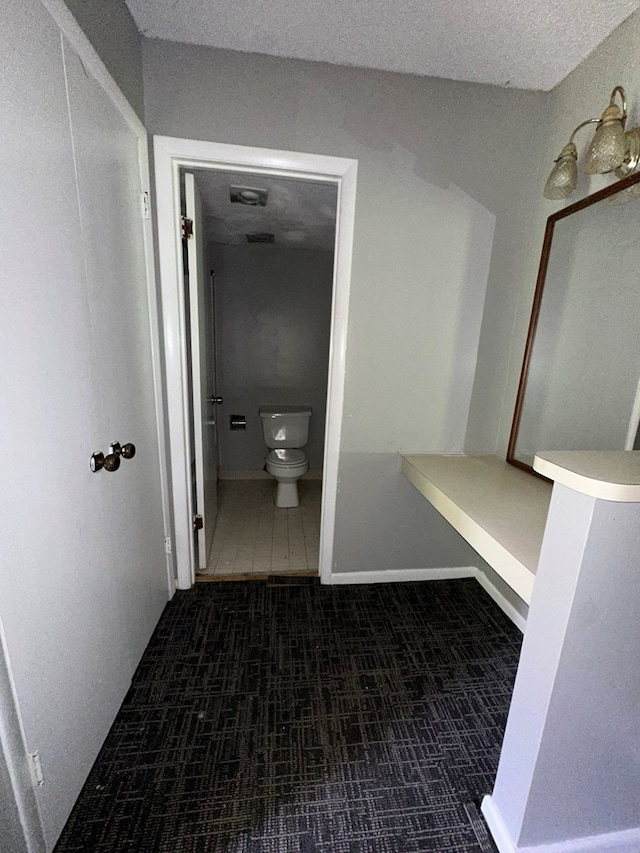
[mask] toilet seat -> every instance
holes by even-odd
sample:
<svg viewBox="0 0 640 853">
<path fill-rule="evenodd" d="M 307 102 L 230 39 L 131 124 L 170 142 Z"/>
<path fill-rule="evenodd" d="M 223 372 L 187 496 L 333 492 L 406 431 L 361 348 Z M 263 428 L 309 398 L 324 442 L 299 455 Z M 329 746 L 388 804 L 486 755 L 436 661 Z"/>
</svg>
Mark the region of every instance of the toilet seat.
<svg viewBox="0 0 640 853">
<path fill-rule="evenodd" d="M 285 468 L 291 468 L 303 465 L 307 462 L 307 456 L 303 451 L 293 448 L 278 448 L 270 450 L 267 456 L 267 463 Z"/>
<path fill-rule="evenodd" d="M 282 508 L 290 508 L 297 507 L 300 502 L 298 492 L 298 481 L 309 471 L 309 461 L 307 456 L 302 450 L 295 448 L 271 448 L 267 456 L 265 470 L 277 480 L 277 489 L 275 499 L 275 506 Z"/>
</svg>

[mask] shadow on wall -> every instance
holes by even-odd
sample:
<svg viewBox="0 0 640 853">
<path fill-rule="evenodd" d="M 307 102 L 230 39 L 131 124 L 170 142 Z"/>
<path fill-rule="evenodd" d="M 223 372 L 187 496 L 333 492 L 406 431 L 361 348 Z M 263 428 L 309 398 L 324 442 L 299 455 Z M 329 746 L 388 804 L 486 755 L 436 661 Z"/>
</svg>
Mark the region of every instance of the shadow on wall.
<svg viewBox="0 0 640 853">
<path fill-rule="evenodd" d="M 337 504 L 333 571 L 337 574 L 362 571 L 368 572 L 407 569 L 445 568 L 478 566 L 478 554 L 398 471 L 398 454 L 345 453 L 341 455 Z"/>
<path fill-rule="evenodd" d="M 464 446 L 476 368 L 478 349 L 493 246 L 493 240 L 496 218 L 493 214 L 457 187 L 451 184 L 448 192 L 453 196 L 452 202 L 458 209 L 459 234 L 457 240 L 459 269 L 452 274 L 452 278 L 460 283 L 457 292 L 457 310 L 452 335 L 449 341 L 450 379 L 448 400 L 444 408 L 443 421 L 443 434 L 448 437 L 445 449 L 459 450 Z"/>
</svg>

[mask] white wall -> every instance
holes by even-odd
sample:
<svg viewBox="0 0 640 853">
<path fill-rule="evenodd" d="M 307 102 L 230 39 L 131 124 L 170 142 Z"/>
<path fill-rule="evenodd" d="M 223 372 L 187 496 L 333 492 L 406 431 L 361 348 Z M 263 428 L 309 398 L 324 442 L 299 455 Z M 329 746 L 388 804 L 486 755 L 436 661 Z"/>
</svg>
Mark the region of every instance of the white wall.
<svg viewBox="0 0 640 853">
<path fill-rule="evenodd" d="M 640 511 L 638 504 L 594 499 L 557 483 L 553 491 L 532 600 L 491 806 L 486 812 L 505 843 L 500 849 L 516 851 L 637 851 L 640 847 L 640 788 L 638 778 L 640 759 L 637 731 L 637 712 L 640 696 L 637 656 L 629 652 L 638 648 L 638 607 L 640 603 L 637 545 Z"/>
<path fill-rule="evenodd" d="M 210 244 L 208 269 L 215 269 L 215 294 L 217 322 L 217 390 L 225 401 L 219 408 L 219 441 L 221 477 L 233 471 L 263 471 L 266 452 L 258 412 L 259 406 L 281 403 L 311 405 L 312 413 L 307 451 L 312 469 L 322 469 L 323 458 L 332 293 L 333 253 L 329 251 L 290 249 L 261 244 L 241 246 Z M 229 419 L 230 414 L 245 414 L 248 428 L 242 431 L 230 431 Z"/>
<path fill-rule="evenodd" d="M 148 299 L 146 284 L 138 156 L 138 124 L 126 120 L 91 75 L 92 62 L 83 63 L 39 0 L 25 0 L 18 15 L 6 5 L 0 10 L 0 48 L 3 58 L 0 94 L 8 120 L 1 123 L 0 228 L 2 232 L 0 310 L 2 318 L 0 392 L 3 403 L 0 440 L 7 453 L 0 492 L 0 510 L 3 569 L 0 575 L 0 617 L 28 750 L 40 752 L 45 781 L 36 791 L 47 849 L 52 849 L 128 688 L 134 670 L 168 597 Z M 93 451 L 106 451 L 112 440 L 135 442 L 138 454 L 116 473 L 91 473 L 88 462 Z"/>
<path fill-rule="evenodd" d="M 546 95 L 246 54 L 143 39 L 146 122 L 150 133 L 357 158 L 359 162 L 344 414 L 339 481 L 334 570 L 342 571 L 470 565 L 477 560 L 472 551 L 397 473 L 397 450 L 456 451 L 464 447 L 487 280 L 492 282 L 489 311 L 495 314 L 516 310 L 512 275 L 533 189 L 531 174 L 521 165 L 537 159 Z M 484 399 L 483 418 L 473 425 L 473 449 L 494 449 L 511 329 L 509 321 L 491 335 L 492 379 L 498 389 Z"/>
</svg>

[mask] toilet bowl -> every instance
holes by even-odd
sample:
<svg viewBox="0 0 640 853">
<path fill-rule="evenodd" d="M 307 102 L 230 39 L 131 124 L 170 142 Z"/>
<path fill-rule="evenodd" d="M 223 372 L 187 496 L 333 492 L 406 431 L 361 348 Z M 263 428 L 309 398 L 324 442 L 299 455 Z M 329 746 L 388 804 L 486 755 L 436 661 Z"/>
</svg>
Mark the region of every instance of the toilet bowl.
<svg viewBox="0 0 640 853">
<path fill-rule="evenodd" d="M 309 462 L 307 456 L 301 448 L 307 443 L 311 409 L 307 407 L 285 406 L 263 406 L 259 411 L 265 444 L 269 450 L 266 459 L 266 471 L 274 477 L 277 483 L 275 502 L 276 506 L 284 508 L 299 506 L 298 481 L 309 469 Z"/>
<path fill-rule="evenodd" d="M 267 456 L 266 469 L 277 481 L 277 488 L 275 502 L 278 507 L 294 507 L 299 505 L 298 481 L 309 469 L 309 464 L 307 456 L 303 451 L 296 449 L 272 449 Z"/>
</svg>

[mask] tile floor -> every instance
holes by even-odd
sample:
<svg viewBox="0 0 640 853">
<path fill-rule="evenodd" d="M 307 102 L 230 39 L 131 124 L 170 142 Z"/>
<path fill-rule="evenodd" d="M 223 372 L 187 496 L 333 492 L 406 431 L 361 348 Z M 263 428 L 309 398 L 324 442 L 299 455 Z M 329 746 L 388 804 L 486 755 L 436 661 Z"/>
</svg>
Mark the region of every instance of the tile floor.
<svg viewBox="0 0 640 853">
<path fill-rule="evenodd" d="M 219 482 L 218 502 L 219 506 L 213 540 L 207 562 L 207 568 L 199 573 L 200 578 L 208 580 L 231 576 L 294 573 L 318 573 L 319 560 L 320 504 L 322 483 L 318 480 L 304 480 L 299 483 L 300 504 L 297 508 L 285 509 L 276 507 L 274 501 L 276 485 L 272 480 L 227 480 Z"/>
</svg>

